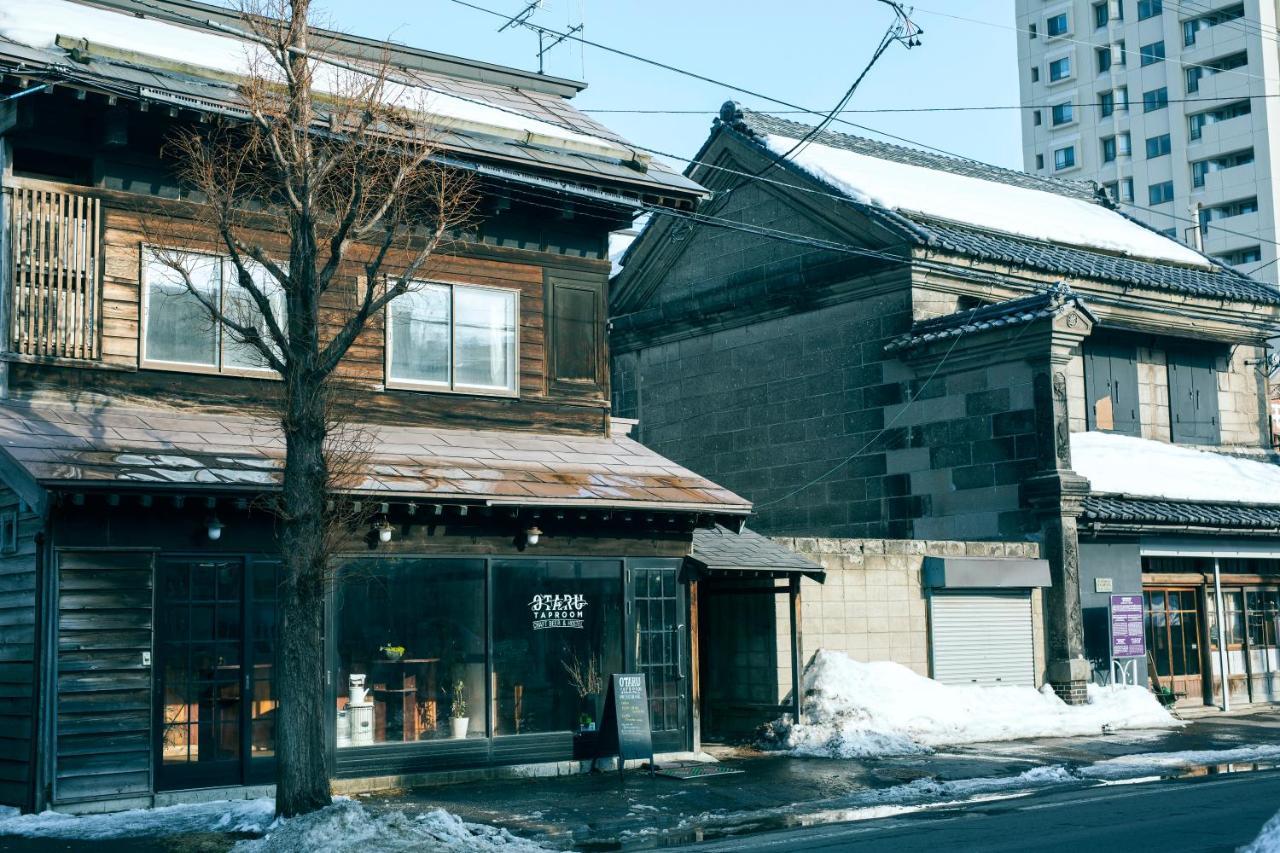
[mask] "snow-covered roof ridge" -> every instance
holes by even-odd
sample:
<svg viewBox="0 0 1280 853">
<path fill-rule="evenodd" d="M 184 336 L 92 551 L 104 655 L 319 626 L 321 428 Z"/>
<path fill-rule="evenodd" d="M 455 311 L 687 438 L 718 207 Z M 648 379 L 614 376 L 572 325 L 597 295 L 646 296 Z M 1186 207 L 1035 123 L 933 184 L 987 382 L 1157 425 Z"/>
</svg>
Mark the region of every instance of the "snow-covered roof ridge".
<svg viewBox="0 0 1280 853">
<path fill-rule="evenodd" d="M 1072 468 L 1089 480 L 1093 493 L 1205 503 L 1270 506 L 1280 505 L 1280 465 L 1187 446 L 1105 432 L 1091 431 L 1071 433 Z"/>
<path fill-rule="evenodd" d="M 814 127 L 738 108 L 730 103 L 723 106 L 719 122 L 746 136 L 769 152 L 864 207 L 899 215 L 924 228 L 941 223 L 1091 252 L 1213 272 L 1224 269 L 1205 255 L 1125 215 L 1101 199 L 1094 184 L 1048 179 L 963 158 L 899 146 L 828 130 L 814 132 Z"/>
</svg>

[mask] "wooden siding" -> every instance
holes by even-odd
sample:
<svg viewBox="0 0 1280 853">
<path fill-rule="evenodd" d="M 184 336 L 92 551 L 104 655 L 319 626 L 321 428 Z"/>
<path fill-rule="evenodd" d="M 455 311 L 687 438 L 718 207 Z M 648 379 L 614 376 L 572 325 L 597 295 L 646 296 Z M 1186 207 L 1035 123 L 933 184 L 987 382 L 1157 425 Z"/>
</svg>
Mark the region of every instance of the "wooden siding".
<svg viewBox="0 0 1280 853">
<path fill-rule="evenodd" d="M 608 261 L 458 242 L 449 254 L 436 256 L 420 274 L 421 278 L 513 289 L 520 293 L 518 398 L 508 398 L 387 388 L 384 315 L 373 316 L 340 365 L 336 376 L 365 393 L 361 401 L 377 412 L 403 412 L 408 419 L 431 423 L 596 433 L 602 430 L 608 405 L 607 372 L 600 370 L 600 383 L 584 390 L 583 383 L 548 383 L 548 281 L 550 277 L 602 293 L 608 276 Z M 201 251 L 219 251 L 208 231 L 190 218 L 191 206 L 85 186 L 75 190 L 101 209 L 102 235 L 100 365 L 113 373 L 149 375 L 162 396 L 204 402 L 219 398 L 236 405 L 272 397 L 271 379 L 210 375 L 209 370 L 174 371 L 143 363 L 143 246 L 150 244 Z M 369 247 L 356 246 L 321 306 L 322 334 L 333 336 L 350 313 L 364 285 L 362 265 Z M 26 373 L 38 384 L 24 387 L 19 378 L 14 387 L 19 395 L 80 383 L 56 369 Z M 145 399 L 147 382 L 107 379 L 97 372 L 84 382 L 114 396 L 103 384 L 135 385 Z M 286 248 L 282 235 L 255 231 L 253 239 L 282 256 Z M 409 262 L 410 252 L 400 248 L 388 255 L 387 273 L 394 276 Z M 597 318 L 597 341 L 604 339 L 603 310 Z M 29 181 L 25 183 L 71 190 L 61 185 Z M 603 344 L 598 344 L 596 357 L 604 358 Z"/>
<path fill-rule="evenodd" d="M 137 552 L 61 552 L 58 556 L 58 620 L 56 742 L 53 800 L 57 802 L 143 794 L 151 792 L 151 667 L 143 664 L 143 654 L 152 652 L 152 554 Z"/>
<path fill-rule="evenodd" d="M 36 628 L 38 602 L 38 536 L 41 524 L 39 516 L 24 505 L 10 488 L 0 486 L 0 513 L 17 513 L 17 551 L 0 555 L 0 804 L 30 808 L 34 794 L 33 775 L 37 670 L 35 662 L 37 653 Z"/>
</svg>

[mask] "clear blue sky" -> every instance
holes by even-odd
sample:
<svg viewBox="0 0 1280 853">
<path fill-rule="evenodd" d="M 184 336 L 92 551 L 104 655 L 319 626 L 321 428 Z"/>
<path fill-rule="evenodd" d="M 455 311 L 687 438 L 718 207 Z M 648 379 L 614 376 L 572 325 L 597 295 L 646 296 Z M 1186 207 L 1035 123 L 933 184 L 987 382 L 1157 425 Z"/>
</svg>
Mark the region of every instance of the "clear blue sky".
<svg viewBox="0 0 1280 853">
<path fill-rule="evenodd" d="M 791 0 L 787 3 L 719 0 L 545 0 L 534 21 L 556 29 L 584 21 L 585 37 L 791 102 L 820 109 L 833 106 L 866 62 L 893 16 L 888 7 L 874 0 Z M 927 0 L 912 16 L 924 30 L 923 45 L 909 51 L 895 44 L 870 73 L 850 105 L 854 109 L 954 106 L 1015 105 L 1019 103 L 1013 0 Z M 768 111 L 768 103 L 594 49 L 566 43 L 548 55 L 546 73 L 586 80 L 588 88 L 573 101 L 582 109 L 672 109 L 701 111 L 695 115 L 596 114 L 598 119 L 638 144 L 686 156 L 692 155 L 705 137 L 718 106 L 729 97 Z M 358 35 L 385 38 L 431 50 L 536 70 L 536 34 L 520 29 L 497 33 L 500 20 L 445 0 L 320 0 L 322 22 Z M 1019 119 L 1015 110 L 976 112 L 887 113 L 844 116 L 852 121 L 996 164 L 1021 169 Z M 524 7 L 524 0 L 472 0 L 479 5 L 512 14 Z"/>
</svg>

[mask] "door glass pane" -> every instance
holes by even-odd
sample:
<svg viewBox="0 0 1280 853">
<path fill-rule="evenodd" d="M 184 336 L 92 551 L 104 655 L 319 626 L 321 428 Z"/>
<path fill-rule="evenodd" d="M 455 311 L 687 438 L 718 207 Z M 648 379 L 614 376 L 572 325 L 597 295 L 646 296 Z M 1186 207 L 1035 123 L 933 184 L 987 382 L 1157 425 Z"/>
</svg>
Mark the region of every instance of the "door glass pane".
<svg viewBox="0 0 1280 853">
<path fill-rule="evenodd" d="M 166 252 L 162 255 L 148 253 L 146 257 L 146 358 L 159 361 L 211 366 L 217 366 L 217 330 L 211 315 L 198 298 L 191 291 L 192 287 L 212 304 L 217 305 L 221 278 L 221 260 L 215 256 L 186 253 Z M 185 274 L 190 279 L 191 289 L 187 286 Z"/>
<path fill-rule="evenodd" d="M 608 676 L 622 670 L 623 593 L 621 564 L 613 561 L 525 560 L 493 563 L 493 681 L 496 735 L 573 730 L 599 720 Z"/>
<path fill-rule="evenodd" d="M 338 572 L 336 634 L 338 667 L 337 746 L 342 749 L 385 743 L 400 743 L 455 737 L 483 738 L 486 733 L 484 563 L 478 560 L 418 559 L 351 560 Z"/>
<path fill-rule="evenodd" d="M 404 381 L 448 385 L 450 368 L 450 287 L 441 285 L 422 285 L 415 290 L 396 298 L 388 307 L 391 329 L 390 378 Z"/>
<path fill-rule="evenodd" d="M 161 759 L 164 766 L 205 765 L 214 762 L 237 763 L 240 755 L 241 673 L 240 663 L 242 604 L 241 591 L 242 565 L 237 562 L 169 562 L 161 564 L 162 612 L 187 613 L 186 618 L 162 619 L 159 642 L 162 706 Z M 224 779 L 236 781 L 234 768 Z M 208 596 L 193 604 L 196 594 Z"/>
<path fill-rule="evenodd" d="M 489 390 L 515 390 L 515 363 L 517 294 L 513 291 L 460 287 L 454 287 L 455 323 L 455 383 L 459 386 Z"/>
</svg>

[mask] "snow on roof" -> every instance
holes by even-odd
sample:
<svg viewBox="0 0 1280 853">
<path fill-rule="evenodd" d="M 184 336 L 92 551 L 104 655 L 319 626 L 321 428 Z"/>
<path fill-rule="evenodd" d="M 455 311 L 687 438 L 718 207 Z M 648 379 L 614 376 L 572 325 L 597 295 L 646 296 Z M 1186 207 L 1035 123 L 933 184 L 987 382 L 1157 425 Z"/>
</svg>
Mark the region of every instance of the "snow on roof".
<svg viewBox="0 0 1280 853">
<path fill-rule="evenodd" d="M 1212 265 L 1200 254 L 1101 205 L 1051 191 L 1042 191 L 870 156 L 812 141 L 788 158 L 802 169 L 859 202 L 904 213 L 912 213 L 1052 243 L 1066 244 L 1138 257 L 1208 268 Z M 763 138 L 770 151 L 783 156 L 795 146 L 798 139 L 767 133 Z"/>
<path fill-rule="evenodd" d="M 1072 469 L 1089 480 L 1094 492 L 1207 502 L 1280 504 L 1280 466 L 1157 441 L 1103 432 L 1090 431 L 1071 434 Z"/>
<path fill-rule="evenodd" d="M 253 55 L 262 48 L 237 36 L 216 34 L 195 24 L 187 26 L 86 5 L 70 0 L 12 0 L 0 6 L 0 37 L 32 47 L 54 50 L 59 35 L 165 60 L 245 77 L 250 73 Z M 632 158 L 635 153 L 607 140 L 432 89 L 426 86 L 388 85 L 388 102 L 415 111 L 425 110 L 451 128 L 472 129 L 509 136 L 512 132 L 530 135 L 530 141 L 588 150 L 614 157 Z M 330 92 L 342 90 L 343 70 L 321 62 L 314 77 L 317 90 Z M 352 64 L 354 60 L 343 58 L 344 63 Z"/>
</svg>

